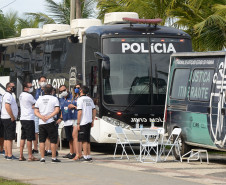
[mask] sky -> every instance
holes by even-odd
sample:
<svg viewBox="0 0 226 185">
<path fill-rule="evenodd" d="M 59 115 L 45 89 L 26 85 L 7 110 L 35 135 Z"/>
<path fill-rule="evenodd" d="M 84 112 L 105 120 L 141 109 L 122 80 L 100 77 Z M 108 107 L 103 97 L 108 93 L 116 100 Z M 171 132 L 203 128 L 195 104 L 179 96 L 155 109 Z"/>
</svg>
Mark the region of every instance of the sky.
<svg viewBox="0 0 226 185">
<path fill-rule="evenodd" d="M 21 16 L 23 15 L 23 13 L 30 12 L 46 12 L 46 5 L 45 0 L 0 0 L 0 8 L 3 12 L 4 14 L 10 11 L 18 11 L 20 17 Z M 62 0 L 53 0 L 57 3 L 62 2 Z"/>
</svg>

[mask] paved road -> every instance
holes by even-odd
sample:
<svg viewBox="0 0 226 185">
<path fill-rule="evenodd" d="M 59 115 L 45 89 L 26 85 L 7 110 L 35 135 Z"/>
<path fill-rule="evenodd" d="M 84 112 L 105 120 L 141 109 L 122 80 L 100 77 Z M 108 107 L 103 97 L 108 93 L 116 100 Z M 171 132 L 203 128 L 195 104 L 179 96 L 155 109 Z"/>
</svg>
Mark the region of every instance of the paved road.
<svg viewBox="0 0 226 185">
<path fill-rule="evenodd" d="M 51 184 L 58 184 L 62 185 L 66 184 L 99 185 L 130 185 L 165 184 L 169 185 L 184 184 L 226 184 L 226 157 L 218 156 L 212 156 L 210 159 L 210 164 L 208 165 L 205 163 L 201 164 L 198 162 L 192 162 L 188 164 L 185 162 L 182 163 L 173 161 L 173 157 L 169 161 L 154 164 L 146 163 L 140 163 L 135 160 L 113 160 L 112 155 L 101 152 L 93 152 L 94 161 L 92 163 L 72 162 L 71 160 L 58 157 L 63 161 L 59 164 L 52 164 L 49 156 L 45 165 L 38 162 L 30 162 L 8 161 L 3 158 L 3 156 L 0 156 L 0 176 L 25 182 L 32 184 L 42 184 L 46 185 Z M 60 152 L 60 156 L 61 156 L 67 153 L 69 149 L 65 149 Z M 19 155 L 19 150 L 14 148 L 14 154 Z"/>
</svg>

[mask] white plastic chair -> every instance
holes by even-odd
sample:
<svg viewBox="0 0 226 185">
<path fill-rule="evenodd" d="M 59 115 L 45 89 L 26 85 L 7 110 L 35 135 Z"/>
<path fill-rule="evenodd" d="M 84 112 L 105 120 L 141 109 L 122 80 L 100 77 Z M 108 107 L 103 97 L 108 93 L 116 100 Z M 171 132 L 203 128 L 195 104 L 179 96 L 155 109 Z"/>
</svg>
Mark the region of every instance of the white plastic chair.
<svg viewBox="0 0 226 185">
<path fill-rule="evenodd" d="M 59 124 L 58 131 L 59 138 L 60 144 L 60 150 L 62 150 L 62 130 L 64 127 L 64 122 L 63 121 Z"/>
<path fill-rule="evenodd" d="M 178 151 L 180 158 L 181 161 L 181 157 L 179 144 L 178 140 L 182 130 L 180 129 L 182 128 L 174 128 L 171 134 L 168 139 L 164 144 L 163 142 L 163 148 L 162 146 L 161 155 L 164 151 L 164 156 L 165 154 L 165 152 L 166 146 L 170 146 L 170 150 L 168 152 L 167 156 L 165 156 L 164 161 L 166 161 L 166 160 L 171 152 L 173 153 L 173 148 L 174 146 L 177 151 Z"/>
<path fill-rule="evenodd" d="M 141 144 L 140 158 L 141 162 L 157 162 L 158 160 L 158 149 L 160 134 L 159 136 L 160 132 L 158 129 L 145 129 L 141 130 L 141 137 L 142 135 L 145 139 L 146 140 L 142 140 L 140 146 Z M 151 156 L 151 154 L 152 150 L 155 154 L 155 158 Z"/>
<path fill-rule="evenodd" d="M 122 127 L 119 126 L 115 127 L 115 128 L 117 139 L 115 149 L 113 158 L 115 158 L 115 155 L 117 150 L 117 146 L 120 145 L 121 145 L 123 151 L 122 152 L 121 158 L 122 160 L 124 153 L 129 161 L 129 158 L 126 151 L 126 145 L 128 145 L 133 153 L 133 154 L 135 157 L 136 159 L 136 156 L 133 149 L 132 148 L 131 144 L 129 140 L 123 130 Z"/>
<path fill-rule="evenodd" d="M 20 121 L 16 121 L 16 126 L 17 140 L 17 147 L 20 147 L 21 135 L 22 134 L 21 131 L 21 126 L 22 126 Z M 15 142 L 15 140 L 12 141 Z"/>
</svg>

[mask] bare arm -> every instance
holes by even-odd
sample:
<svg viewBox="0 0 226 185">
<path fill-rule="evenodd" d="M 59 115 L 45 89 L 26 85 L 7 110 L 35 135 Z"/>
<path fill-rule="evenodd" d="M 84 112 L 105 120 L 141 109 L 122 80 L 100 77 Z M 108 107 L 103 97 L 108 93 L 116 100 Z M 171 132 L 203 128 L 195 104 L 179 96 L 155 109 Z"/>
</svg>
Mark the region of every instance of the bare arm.
<svg viewBox="0 0 226 185">
<path fill-rule="evenodd" d="M 69 109 L 73 109 L 73 108 L 77 109 L 77 107 L 75 105 L 71 104 L 69 104 L 68 107 Z"/>
<path fill-rule="evenodd" d="M 35 115 L 39 118 L 43 120 L 45 122 L 46 122 L 45 117 L 40 114 L 39 109 L 35 108 L 34 111 Z"/>
<path fill-rule="evenodd" d="M 47 119 L 47 120 L 53 117 L 59 113 L 60 109 L 59 107 L 55 107 L 54 112 L 53 112 L 49 115 L 44 117 Z"/>
<path fill-rule="evenodd" d="M 61 116 L 60 117 L 57 121 L 57 122 L 55 123 L 60 124 L 62 120 L 62 113 L 61 111 Z"/>
<path fill-rule="evenodd" d="M 96 115 L 96 109 L 92 109 L 92 122 L 91 126 L 93 127 L 94 126 L 94 122 Z"/>
<path fill-rule="evenodd" d="M 77 125 L 78 123 L 77 127 L 79 131 L 80 129 L 80 123 L 82 114 L 82 110 L 78 110 L 77 115 Z"/>
<path fill-rule="evenodd" d="M 10 116 L 11 117 L 11 121 L 15 121 L 15 118 L 12 111 L 11 106 L 10 104 L 6 103 L 5 106 L 5 108 L 7 112 Z"/>
</svg>

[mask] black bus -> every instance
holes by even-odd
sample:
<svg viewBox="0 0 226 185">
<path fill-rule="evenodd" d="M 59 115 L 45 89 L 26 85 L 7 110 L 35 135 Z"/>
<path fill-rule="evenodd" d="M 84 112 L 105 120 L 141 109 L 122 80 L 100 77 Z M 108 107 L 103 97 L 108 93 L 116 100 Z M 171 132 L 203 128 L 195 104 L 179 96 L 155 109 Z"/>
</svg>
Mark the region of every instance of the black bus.
<svg viewBox="0 0 226 185">
<path fill-rule="evenodd" d="M 1 67 L 3 72 L 7 70 L 10 79 L 17 82 L 17 88 L 25 80 L 32 80 L 35 88 L 38 88 L 37 78 L 41 75 L 47 76 L 48 82 L 57 88 L 62 84 L 72 87 L 77 83 L 81 83 L 88 86 L 90 90 L 89 96 L 94 100 L 97 111 L 97 118 L 91 132 L 93 142 L 104 143 L 115 143 L 115 126 L 121 125 L 127 132 L 137 124 L 143 124 L 144 127 L 149 127 L 153 124 L 157 126 L 163 126 L 163 117 L 168 75 L 170 55 L 177 52 L 187 52 L 192 50 L 191 39 L 188 34 L 180 30 L 170 27 L 162 26 L 138 19 L 134 19 L 129 22 L 125 21 L 121 18 L 117 21 L 109 21 L 105 24 L 96 26 L 90 26 L 86 28 L 78 28 L 73 31 L 51 32 L 47 37 L 43 32 L 34 36 L 30 36 L 25 39 L 18 38 L 2 40 L 0 41 L 1 57 Z M 76 27 L 89 20 L 81 20 L 81 24 L 77 21 Z M 110 13 L 109 18 L 111 14 L 120 15 L 118 11 L 117 13 Z M 17 96 L 21 91 L 21 87 L 17 91 Z M 125 18 L 131 16 L 124 13 Z"/>
</svg>

